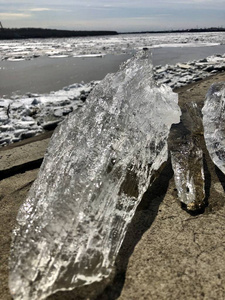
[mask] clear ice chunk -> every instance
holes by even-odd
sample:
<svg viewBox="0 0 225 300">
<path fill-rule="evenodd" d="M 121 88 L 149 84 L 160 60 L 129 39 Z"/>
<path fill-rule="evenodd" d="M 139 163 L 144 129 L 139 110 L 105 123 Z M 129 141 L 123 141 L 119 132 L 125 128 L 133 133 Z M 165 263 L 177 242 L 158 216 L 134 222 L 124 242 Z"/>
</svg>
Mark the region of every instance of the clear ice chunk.
<svg viewBox="0 0 225 300">
<path fill-rule="evenodd" d="M 202 122 L 201 110 L 195 102 L 184 103 L 182 110 L 181 123 L 172 126 L 170 136 L 170 148 L 172 168 L 173 167 L 175 184 L 178 192 L 178 197 L 180 201 L 186 205 L 187 209 L 192 211 L 201 209 L 205 203 L 205 183 L 203 163 L 203 152 L 200 146 L 200 137 L 203 131 Z"/>
<path fill-rule="evenodd" d="M 203 206 L 205 197 L 204 169 L 203 168 L 203 153 L 201 149 L 198 145 L 197 138 L 190 135 L 185 135 L 178 139 L 173 141 L 173 146 L 170 152 L 171 156 L 172 167 L 174 172 L 174 178 L 176 187 L 178 192 L 178 196 L 181 202 L 185 204 L 188 210 L 193 211 L 200 209 Z"/>
<path fill-rule="evenodd" d="M 205 102 L 202 110 L 203 116 L 204 136 L 207 148 L 210 156 L 215 165 L 225 174 L 225 82 L 221 82 L 219 83 L 214 83 L 210 88 L 206 96 Z"/>
<path fill-rule="evenodd" d="M 144 193 L 153 179 L 154 172 L 167 160 L 168 152 L 167 140 L 171 124 L 179 122 L 180 112 L 177 95 L 167 86 L 158 87 L 154 82 L 150 53 L 142 51 L 121 66 L 120 70 L 114 74 L 108 74 L 93 90 L 87 100 L 87 105 L 75 113 L 70 114 L 57 129 L 51 140 L 37 179 L 31 189 L 27 199 L 19 211 L 17 219 L 18 225 L 14 232 L 11 252 L 9 284 L 13 299 L 43 299 L 59 290 L 70 290 L 80 286 L 103 280 L 111 274 L 114 268 L 115 259 L 125 235 L 127 228 Z"/>
<path fill-rule="evenodd" d="M 197 136 L 198 135 L 203 135 L 203 131 L 202 116 L 201 108 L 199 106 L 196 102 L 191 101 L 184 104 L 184 108 L 182 111 L 182 116 L 181 118 L 184 125 L 192 134 L 193 135 Z"/>
</svg>

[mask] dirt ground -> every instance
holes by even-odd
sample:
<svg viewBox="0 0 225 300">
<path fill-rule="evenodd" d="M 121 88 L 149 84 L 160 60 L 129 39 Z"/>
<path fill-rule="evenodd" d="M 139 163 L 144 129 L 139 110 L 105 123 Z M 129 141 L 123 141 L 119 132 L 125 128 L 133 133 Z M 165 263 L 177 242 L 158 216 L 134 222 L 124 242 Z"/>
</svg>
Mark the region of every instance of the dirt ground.
<svg viewBox="0 0 225 300">
<path fill-rule="evenodd" d="M 146 299 L 150 300 L 159 299 L 179 299 L 183 300 L 200 299 L 219 300 L 225 299 L 225 194 L 225 177 L 212 162 L 205 147 L 204 140 L 201 135 L 200 140 L 204 155 L 205 186 L 206 194 L 206 207 L 198 213 L 188 213 L 179 203 L 173 177 L 170 160 L 158 178 L 144 196 L 137 210 L 129 229 L 116 262 L 115 276 L 111 284 L 104 289 L 100 284 L 74 292 L 63 292 L 50 297 L 50 299 L 86 299 L 111 300 L 115 299 L 126 300 Z M 1 206 L 0 219 L 0 300 L 11 300 L 8 288 L 8 261 L 12 231 L 15 225 L 17 212 L 20 206 L 25 199 L 30 187 L 36 176 L 49 139 L 50 134 L 49 133 L 0 149 L 0 202 Z M 184 87 L 177 90 L 181 107 L 193 100 L 201 107 L 208 89 L 213 82 L 225 81 L 225 73 L 221 73 L 204 80 Z"/>
</svg>

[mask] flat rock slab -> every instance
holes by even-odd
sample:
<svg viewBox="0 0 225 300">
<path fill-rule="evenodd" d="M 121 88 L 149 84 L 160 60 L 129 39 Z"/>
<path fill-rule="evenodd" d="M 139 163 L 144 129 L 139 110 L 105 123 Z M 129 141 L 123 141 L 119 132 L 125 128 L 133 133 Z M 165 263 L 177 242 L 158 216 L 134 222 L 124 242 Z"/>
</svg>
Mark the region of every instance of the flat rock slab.
<svg viewBox="0 0 225 300">
<path fill-rule="evenodd" d="M 34 161 L 38 159 L 43 158 L 46 148 L 48 144 L 49 140 L 48 139 L 42 141 L 36 142 L 22 146 L 12 149 L 5 151 L 1 151 L 0 154 L 0 171 L 5 170 L 11 168 L 15 166 L 22 165 L 30 161 Z"/>
<path fill-rule="evenodd" d="M 9 146 L 0 148 L 0 180 L 11 176 L 24 171 L 33 169 L 39 167 L 42 162 L 44 155 L 50 139 L 48 134 L 44 134 L 37 138 L 29 139 L 25 142 L 25 141 L 17 144 L 13 144 Z"/>
</svg>

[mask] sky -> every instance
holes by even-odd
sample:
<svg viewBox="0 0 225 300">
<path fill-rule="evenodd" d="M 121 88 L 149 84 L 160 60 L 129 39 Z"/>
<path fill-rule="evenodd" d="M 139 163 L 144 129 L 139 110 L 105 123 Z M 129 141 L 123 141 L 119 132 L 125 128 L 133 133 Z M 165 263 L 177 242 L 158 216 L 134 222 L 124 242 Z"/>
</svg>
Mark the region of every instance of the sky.
<svg viewBox="0 0 225 300">
<path fill-rule="evenodd" d="M 41 0 L 0 0 L 0 20 L 4 27 L 8 28 L 31 27 L 64 29 L 75 30 L 115 30 L 119 32 L 138 31 L 182 29 L 212 27 L 225 27 L 225 0 L 138 0 Z"/>
</svg>

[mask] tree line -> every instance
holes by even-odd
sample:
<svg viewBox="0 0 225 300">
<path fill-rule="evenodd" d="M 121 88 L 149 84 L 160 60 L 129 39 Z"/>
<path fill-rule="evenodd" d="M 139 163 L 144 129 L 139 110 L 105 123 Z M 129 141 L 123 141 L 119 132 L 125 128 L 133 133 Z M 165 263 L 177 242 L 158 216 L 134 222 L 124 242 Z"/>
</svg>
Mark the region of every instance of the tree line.
<svg viewBox="0 0 225 300">
<path fill-rule="evenodd" d="M 0 39 L 17 39 L 38 38 L 55 38 L 76 37 L 93 36 L 108 35 L 114 35 L 119 34 L 115 31 L 83 31 L 61 30 L 54 29 L 32 28 L 2 28 L 0 31 Z"/>
</svg>

